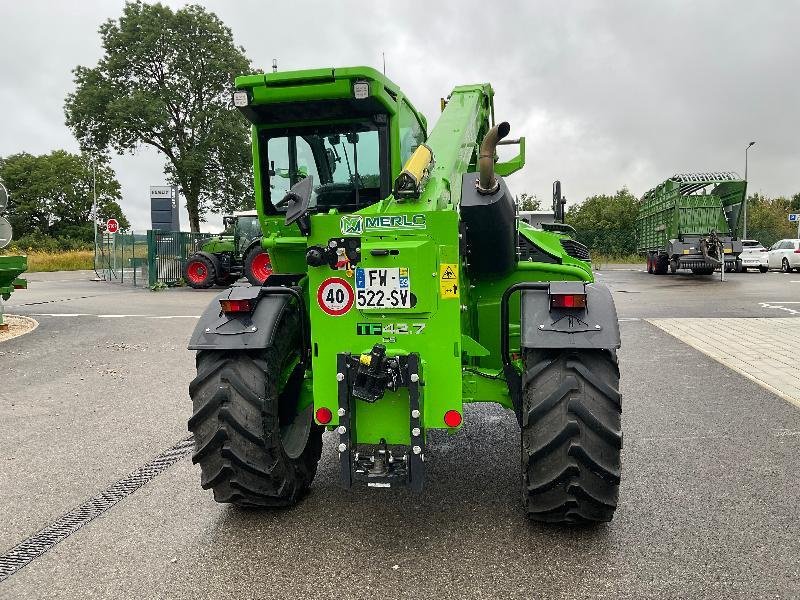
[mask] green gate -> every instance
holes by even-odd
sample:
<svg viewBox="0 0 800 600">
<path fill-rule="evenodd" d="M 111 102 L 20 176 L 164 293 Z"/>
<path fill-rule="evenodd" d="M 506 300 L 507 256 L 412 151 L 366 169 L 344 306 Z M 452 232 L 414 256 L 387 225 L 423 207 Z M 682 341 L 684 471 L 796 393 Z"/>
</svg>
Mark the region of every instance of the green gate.
<svg viewBox="0 0 800 600">
<path fill-rule="evenodd" d="M 203 242 L 207 240 L 211 234 L 205 233 L 175 232 L 156 230 L 148 230 L 147 235 L 149 287 L 152 287 L 159 283 L 169 286 L 182 285 L 185 265 L 188 257 L 202 246 Z"/>
</svg>

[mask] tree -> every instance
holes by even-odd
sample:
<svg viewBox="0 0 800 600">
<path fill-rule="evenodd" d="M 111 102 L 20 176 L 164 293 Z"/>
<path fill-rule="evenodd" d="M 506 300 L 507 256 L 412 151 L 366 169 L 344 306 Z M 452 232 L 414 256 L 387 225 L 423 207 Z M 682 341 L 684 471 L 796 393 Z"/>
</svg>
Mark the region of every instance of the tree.
<svg viewBox="0 0 800 600">
<path fill-rule="evenodd" d="M 580 204 L 571 206 L 567 212 L 565 221 L 577 230 L 579 238 L 591 248 L 599 250 L 607 254 L 628 254 L 636 251 L 635 224 L 638 213 L 638 200 L 624 187 L 612 196 L 606 195 L 593 195 Z"/>
<path fill-rule="evenodd" d="M 94 68 L 79 66 L 73 71 L 76 90 L 67 96 L 65 107 L 66 121 L 84 149 L 103 153 L 113 148 L 117 153 L 134 152 L 141 143 L 154 147 L 166 157 L 165 173 L 172 184 L 178 185 L 185 198 L 191 231 L 199 231 L 199 223 L 209 209 L 227 211 L 252 206 L 252 183 L 249 129 L 243 117 L 232 108 L 230 100 L 233 78 L 252 70 L 243 48 L 235 46 L 231 30 L 214 14 L 193 4 L 175 11 L 161 4 L 147 4 L 137 1 L 126 3 L 119 21 L 109 20 L 100 27 L 104 55 Z"/>
<path fill-rule="evenodd" d="M 748 238 L 756 239 L 766 246 L 770 246 L 774 242 L 783 238 L 792 238 L 796 233 L 796 225 L 787 220 L 791 210 L 792 201 L 784 197 L 771 198 L 755 193 L 748 196 L 747 216 Z M 740 220 L 739 229 L 743 230 L 743 220 Z"/>
<path fill-rule="evenodd" d="M 541 201 L 537 198 L 535 194 L 530 194 L 523 192 L 517 199 L 517 203 L 519 210 L 524 211 L 535 211 L 541 209 Z"/>
<path fill-rule="evenodd" d="M 47 155 L 34 156 L 27 153 L 21 153 L 0 159 L 0 178 L 8 189 L 10 200 L 10 218 L 16 237 L 33 234 L 55 237 L 69 237 L 89 242 L 93 240 L 93 226 L 91 222 L 91 213 L 93 201 L 93 171 L 91 158 L 86 154 L 78 155 L 61 150 L 57 150 Z M 103 161 L 96 164 L 96 190 L 98 205 L 98 219 L 116 218 L 123 229 L 127 229 L 129 224 L 118 203 L 121 198 L 120 187 L 112 168 Z"/>
<path fill-rule="evenodd" d="M 790 208 L 792 212 L 796 212 L 800 211 L 800 192 L 798 192 L 793 195 L 791 199 L 791 203 Z"/>
</svg>

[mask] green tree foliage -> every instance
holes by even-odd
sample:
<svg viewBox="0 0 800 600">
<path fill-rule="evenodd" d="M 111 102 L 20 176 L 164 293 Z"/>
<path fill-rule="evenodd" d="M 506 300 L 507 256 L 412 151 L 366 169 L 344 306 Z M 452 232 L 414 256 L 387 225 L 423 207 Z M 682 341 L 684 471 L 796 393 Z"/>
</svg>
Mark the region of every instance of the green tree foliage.
<svg viewBox="0 0 800 600">
<path fill-rule="evenodd" d="M 800 212 L 800 191 L 792 196 L 791 201 L 790 207 L 791 211 L 795 213 Z"/>
<path fill-rule="evenodd" d="M 102 152 L 112 149 L 119 153 L 134 152 L 141 143 L 154 147 L 166 157 L 165 172 L 171 183 L 178 185 L 185 198 L 192 231 L 199 231 L 199 224 L 208 209 L 227 211 L 252 206 L 252 184 L 249 130 L 245 120 L 230 106 L 231 88 L 235 77 L 253 70 L 242 49 L 234 44 L 232 32 L 217 16 L 196 5 L 190 5 L 175 11 L 161 4 L 148 4 L 139 1 L 126 3 L 119 21 L 109 20 L 100 27 L 104 55 L 94 68 L 79 66 L 74 70 L 75 91 L 67 97 L 65 106 L 66 122 L 84 148 Z"/>
<path fill-rule="evenodd" d="M 635 231 L 635 224 L 638 211 L 638 201 L 627 188 L 623 188 L 612 195 L 593 195 L 580 204 L 571 206 L 566 213 L 565 221 L 577 230 L 579 239 L 593 250 L 612 255 L 622 255 L 636 252 Z"/>
<path fill-rule="evenodd" d="M 27 153 L 21 153 L 0 159 L 0 178 L 8 190 L 10 198 L 10 219 L 17 239 L 24 236 L 46 236 L 54 238 L 70 238 L 87 242 L 93 241 L 93 225 L 90 220 L 93 200 L 93 172 L 91 159 L 87 154 L 75 155 L 60 149 L 46 155 L 34 156 Z M 116 218 L 123 229 L 129 228 L 129 224 L 118 203 L 121 198 L 120 187 L 112 168 L 99 160 L 96 169 L 96 189 L 98 204 L 98 219 Z"/>
<path fill-rule="evenodd" d="M 541 201 L 533 194 L 523 193 L 516 198 L 519 211 L 532 211 L 541 210 Z"/>
<path fill-rule="evenodd" d="M 747 215 L 748 238 L 757 240 L 767 246 L 783 238 L 792 238 L 796 236 L 797 230 L 796 224 L 788 221 L 788 216 L 793 210 L 793 203 L 800 201 L 800 194 L 797 194 L 790 199 L 783 197 L 771 198 L 755 193 L 748 196 Z M 744 225 L 740 222 L 740 229 Z"/>
</svg>

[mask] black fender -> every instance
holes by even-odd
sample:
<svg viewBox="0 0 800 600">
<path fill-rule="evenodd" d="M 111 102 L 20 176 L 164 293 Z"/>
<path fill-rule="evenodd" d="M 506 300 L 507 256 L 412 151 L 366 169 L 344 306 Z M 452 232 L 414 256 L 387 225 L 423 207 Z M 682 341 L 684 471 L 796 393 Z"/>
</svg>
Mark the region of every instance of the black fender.
<svg viewBox="0 0 800 600">
<path fill-rule="evenodd" d="M 521 291 L 520 325 L 521 347 L 550 349 L 555 348 L 598 349 L 618 349 L 621 344 L 619 326 L 615 305 L 609 289 L 605 286 L 597 283 L 569 282 L 552 282 L 546 294 L 538 290 Z M 550 309 L 550 295 L 562 293 L 566 294 L 586 292 L 586 307 L 581 309 Z"/>
<path fill-rule="evenodd" d="M 244 262 L 248 254 L 252 248 L 256 246 L 261 247 L 261 242 L 262 238 L 259 236 L 249 242 L 247 246 L 244 249 L 241 255 Z"/>
<path fill-rule="evenodd" d="M 516 292 L 521 292 L 520 307 L 520 348 L 563 349 L 596 349 L 615 350 L 621 346 L 618 318 L 612 296 L 608 288 L 604 285 L 579 281 L 555 281 L 551 282 L 522 282 L 514 284 L 505 290 L 501 298 L 501 357 L 506 381 L 519 423 L 522 424 L 522 377 L 513 364 L 510 354 L 509 331 L 509 299 Z M 586 292 L 586 307 L 579 309 L 550 309 L 550 296 L 554 294 L 578 294 Z"/>
<path fill-rule="evenodd" d="M 303 346 L 301 360 L 305 364 L 309 358 L 308 319 L 300 292 L 292 287 L 266 287 L 234 286 L 222 292 L 215 297 L 199 319 L 188 345 L 188 350 L 260 350 L 270 347 L 273 343 L 278 324 L 285 311 L 300 310 L 301 336 Z M 226 314 L 221 311 L 220 300 L 249 300 L 256 304 L 252 312 L 244 313 Z"/>
</svg>

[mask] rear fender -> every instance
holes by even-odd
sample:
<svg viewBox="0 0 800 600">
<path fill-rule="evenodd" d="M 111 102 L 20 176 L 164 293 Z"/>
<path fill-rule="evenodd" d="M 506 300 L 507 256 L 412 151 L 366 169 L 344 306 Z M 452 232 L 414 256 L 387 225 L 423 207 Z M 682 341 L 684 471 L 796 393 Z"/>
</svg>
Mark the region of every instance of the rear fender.
<svg viewBox="0 0 800 600">
<path fill-rule="evenodd" d="M 281 317 L 287 310 L 300 310 L 303 346 L 302 361 L 306 363 L 308 356 L 308 321 L 302 298 L 296 289 L 285 287 L 258 287 L 236 286 L 223 291 L 214 298 L 199 320 L 188 345 L 188 350 L 258 350 L 270 347 L 274 342 L 274 336 Z M 226 314 L 221 311 L 220 301 L 225 299 L 238 300 L 250 300 L 256 304 L 254 310 L 249 313 Z"/>
</svg>

